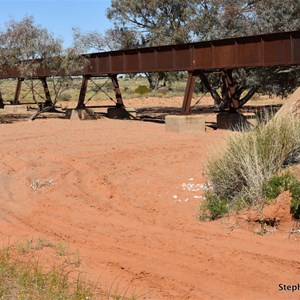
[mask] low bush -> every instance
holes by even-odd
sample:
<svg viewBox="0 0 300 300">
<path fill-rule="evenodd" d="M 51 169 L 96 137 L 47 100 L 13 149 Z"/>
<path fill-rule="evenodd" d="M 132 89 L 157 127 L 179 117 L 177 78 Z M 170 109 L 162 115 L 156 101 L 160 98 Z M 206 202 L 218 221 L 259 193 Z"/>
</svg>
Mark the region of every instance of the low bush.
<svg viewBox="0 0 300 300">
<path fill-rule="evenodd" d="M 275 198 L 281 193 L 285 191 L 289 190 L 291 194 L 291 207 L 290 211 L 292 215 L 295 219 L 300 219 L 300 182 L 293 175 L 289 173 L 285 173 L 285 174 L 279 176 L 275 176 L 271 178 L 268 182 L 265 183 L 264 188 L 265 195 L 267 199 L 271 200 Z"/>
<path fill-rule="evenodd" d="M 285 173 L 285 174 L 278 176 L 271 177 L 268 181 L 263 184 L 263 191 L 265 198 L 270 200 L 275 199 L 278 195 L 284 191 L 288 191 L 290 187 L 297 182 L 295 178 L 292 174 L 288 173 Z"/>
<path fill-rule="evenodd" d="M 152 92 L 150 91 L 152 90 L 147 87 L 143 85 L 138 86 L 135 90 L 135 92 L 141 95 L 142 95 Z"/>
<path fill-rule="evenodd" d="M 70 101 L 72 98 L 71 94 L 70 94 L 66 92 L 62 93 L 60 96 L 60 100 L 63 101 Z"/>
<path fill-rule="evenodd" d="M 220 157 L 211 159 L 208 164 L 208 172 L 209 180 L 212 185 L 212 191 L 217 199 L 222 199 L 222 203 L 226 201 L 229 209 L 244 206 L 263 204 L 267 198 L 272 198 L 283 189 L 292 188 L 291 182 L 294 182 L 289 175 L 284 175 L 281 179 L 275 178 L 285 166 L 299 161 L 300 151 L 300 120 L 296 118 L 275 118 L 267 123 L 259 124 L 252 132 L 247 132 L 237 133 L 230 138 L 228 142 L 228 147 Z M 300 206 L 297 206 L 300 200 L 294 200 L 293 211 L 300 210 Z M 212 210 L 212 217 L 216 213 Z M 296 194 L 297 187 L 294 188 Z"/>
<path fill-rule="evenodd" d="M 199 214 L 199 218 L 202 220 L 214 220 L 220 217 L 228 212 L 228 204 L 227 200 L 207 191 L 206 195 L 205 199 L 204 199 L 200 208 Z"/>
<path fill-rule="evenodd" d="M 289 186 L 289 189 L 291 193 L 291 212 L 292 216 L 296 219 L 300 219 L 300 182 L 295 182 Z"/>
</svg>

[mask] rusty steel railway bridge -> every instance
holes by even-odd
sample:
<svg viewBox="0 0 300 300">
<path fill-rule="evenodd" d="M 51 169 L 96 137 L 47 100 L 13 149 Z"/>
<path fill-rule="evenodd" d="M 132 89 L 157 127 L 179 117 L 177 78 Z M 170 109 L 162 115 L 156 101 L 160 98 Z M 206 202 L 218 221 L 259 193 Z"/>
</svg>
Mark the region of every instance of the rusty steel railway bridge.
<svg viewBox="0 0 300 300">
<path fill-rule="evenodd" d="M 78 76 L 82 76 L 82 83 L 78 100 L 77 108 L 85 108 L 85 98 L 89 80 L 93 77 L 100 77 L 105 76 L 111 78 L 115 92 L 117 105 L 124 105 L 120 89 L 117 78 L 117 74 L 125 74 L 155 72 L 163 72 L 188 71 L 188 78 L 182 106 L 181 114 L 189 114 L 196 78 L 201 73 L 217 71 L 227 75 L 225 81 L 230 101 L 232 107 L 237 108 L 234 97 L 235 89 L 231 73 L 233 69 L 242 68 L 258 68 L 276 66 L 287 66 L 300 65 L 300 31 L 292 31 L 290 32 L 285 32 L 233 38 L 175 45 L 141 48 L 125 50 L 95 53 L 83 55 L 89 60 L 89 64 L 79 73 L 77 72 L 70 75 Z M 25 79 L 20 77 L 17 70 L 10 70 L 1 70 L 0 75 L 0 79 L 17 78 L 17 84 L 13 104 L 18 104 L 22 81 Z M 43 84 L 46 100 L 51 101 L 50 95 L 47 83 L 47 77 L 54 76 L 46 70 L 38 69 L 35 78 L 41 80 Z"/>
</svg>

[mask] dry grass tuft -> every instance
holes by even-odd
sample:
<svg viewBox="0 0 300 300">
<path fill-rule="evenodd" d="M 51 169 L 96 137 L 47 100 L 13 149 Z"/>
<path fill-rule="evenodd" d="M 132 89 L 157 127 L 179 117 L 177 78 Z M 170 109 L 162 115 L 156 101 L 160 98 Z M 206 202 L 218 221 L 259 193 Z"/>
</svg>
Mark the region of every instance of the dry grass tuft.
<svg viewBox="0 0 300 300">
<path fill-rule="evenodd" d="M 265 123 L 260 123 L 252 132 L 242 132 L 231 137 L 228 142 L 228 148 L 220 157 L 210 160 L 208 164 L 208 171 L 209 179 L 212 184 L 214 196 L 227 201 L 229 208 L 240 208 L 248 205 L 263 204 L 265 200 L 264 189 L 265 184 L 274 176 L 278 175 L 282 168 L 288 164 L 298 162 L 300 151 L 300 119 L 293 117 L 288 118 L 276 118 L 269 122 Z"/>
</svg>

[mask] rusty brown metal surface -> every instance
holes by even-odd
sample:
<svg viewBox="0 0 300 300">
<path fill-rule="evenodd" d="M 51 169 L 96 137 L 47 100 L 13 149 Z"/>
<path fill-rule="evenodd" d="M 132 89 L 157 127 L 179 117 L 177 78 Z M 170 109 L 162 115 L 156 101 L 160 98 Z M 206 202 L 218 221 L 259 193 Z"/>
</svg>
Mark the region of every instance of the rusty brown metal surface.
<svg viewBox="0 0 300 300">
<path fill-rule="evenodd" d="M 253 68 L 257 67 L 299 65 L 300 63 L 300 31 L 294 31 L 252 36 L 226 39 L 193 43 L 126 50 L 96 53 L 85 55 L 91 63 L 79 74 L 74 72 L 74 75 L 85 75 L 94 76 L 133 73 L 158 72 L 181 71 L 193 71 L 197 70 L 208 71 L 246 67 Z M 14 70 L 0 70 L 0 78 L 19 78 L 18 73 Z M 46 70 L 40 69 L 35 76 L 39 77 L 52 76 Z"/>
<path fill-rule="evenodd" d="M 118 51 L 104 52 L 83 55 L 89 60 L 88 66 L 82 71 L 70 75 L 79 76 L 83 76 L 82 83 L 77 108 L 85 108 L 85 102 L 84 104 L 89 79 L 92 77 L 103 76 L 108 76 L 111 78 L 115 92 L 117 104 L 123 105 L 123 101 L 117 78 L 117 74 L 156 72 L 189 71 L 189 75 L 182 107 L 181 114 L 190 114 L 190 106 L 195 84 L 195 77 L 199 74 L 202 80 L 206 80 L 204 73 L 214 71 L 221 71 L 223 80 L 228 91 L 228 97 L 230 98 L 232 108 L 237 108 L 237 104 L 235 101 L 235 91 L 233 79 L 231 75 L 232 70 L 236 68 L 253 68 L 273 66 L 283 66 L 300 65 L 300 31 L 293 31 L 291 32 L 286 32 L 234 38 L 176 45 L 171 45 Z M 0 67 L 0 79 L 9 78 L 18 78 L 17 86 L 14 99 L 14 104 L 18 104 L 22 80 L 16 69 L 5 69 Z M 42 80 L 47 100 L 51 100 L 48 95 L 46 77 L 55 75 L 40 67 L 38 68 L 35 77 Z M 35 63 L 39 63 L 38 59 Z"/>
<path fill-rule="evenodd" d="M 123 106 L 124 106 L 123 100 L 121 92 L 118 81 L 117 77 L 118 76 L 114 74 L 110 76 L 111 78 L 111 79 L 113 86 L 115 94 L 116 100 L 118 105 Z"/>
<path fill-rule="evenodd" d="M 85 108 L 85 104 L 84 103 L 87 90 L 88 84 L 90 77 L 91 76 L 88 76 L 84 75 L 82 79 L 82 83 L 79 96 L 78 103 L 76 109 L 81 109 Z"/>
<path fill-rule="evenodd" d="M 187 83 L 184 96 L 183 103 L 181 111 L 181 114 L 185 115 L 190 114 L 190 110 L 191 102 L 195 86 L 195 84 L 196 74 L 193 72 L 189 72 L 188 77 Z"/>
<path fill-rule="evenodd" d="M 22 78 L 18 78 L 17 83 L 17 84 L 14 96 L 13 104 L 15 105 L 19 104 L 19 98 L 22 84 L 23 80 Z"/>
<path fill-rule="evenodd" d="M 296 65 L 300 64 L 300 31 L 294 31 L 255 36 L 219 40 L 204 42 L 175 45 L 109 52 L 89 54 L 90 65 L 84 71 L 90 75 L 107 74 L 115 74 L 176 71 L 191 71 L 200 70 L 207 71 L 248 67 L 252 68 L 256 67 Z"/>
<path fill-rule="evenodd" d="M 236 90 L 234 80 L 232 74 L 232 69 L 230 69 L 222 71 L 222 79 L 225 87 L 226 87 L 228 95 L 228 97 L 230 100 L 232 108 L 237 109 L 238 109 L 239 106 L 238 101 L 235 96 L 236 94 Z"/>
</svg>

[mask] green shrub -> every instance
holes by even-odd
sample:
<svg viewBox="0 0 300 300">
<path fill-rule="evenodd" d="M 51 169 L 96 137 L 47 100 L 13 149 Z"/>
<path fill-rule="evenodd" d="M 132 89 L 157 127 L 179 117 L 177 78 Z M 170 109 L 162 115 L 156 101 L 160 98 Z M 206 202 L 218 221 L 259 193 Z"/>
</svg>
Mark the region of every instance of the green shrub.
<svg viewBox="0 0 300 300">
<path fill-rule="evenodd" d="M 253 131 L 249 132 L 237 133 L 230 138 L 228 142 L 228 147 L 220 157 L 212 160 L 208 163 L 208 173 L 209 179 L 212 184 L 215 195 L 223 199 L 226 199 L 232 208 L 235 202 L 243 199 L 244 203 L 250 205 L 264 201 L 265 191 L 264 185 L 274 176 L 276 176 L 285 165 L 298 161 L 300 149 L 300 120 L 293 118 L 286 119 L 282 118 L 277 118 L 266 124 L 259 124 Z"/>
<path fill-rule="evenodd" d="M 300 152 L 300 120 L 294 117 L 286 118 L 275 118 L 268 122 L 260 123 L 253 131 L 249 132 L 236 133 L 229 139 L 227 148 L 219 157 L 211 159 L 208 164 L 208 175 L 213 189 L 208 193 L 205 201 L 200 205 L 200 219 L 215 219 L 227 213 L 229 209 L 238 210 L 247 206 L 259 204 L 263 204 L 268 200 L 274 199 L 283 191 L 290 190 L 291 194 L 291 213 L 294 218 L 300 219 L 300 184 L 292 174 L 286 173 L 282 175 L 278 175 L 281 170 L 287 165 L 299 162 Z"/>
<path fill-rule="evenodd" d="M 275 176 L 273 177 L 268 181 L 263 184 L 263 190 L 264 194 L 267 199 L 272 199 L 276 198 L 279 194 L 290 189 L 291 185 L 295 184 L 296 183 L 296 179 L 293 175 L 289 173 L 285 173 L 285 174 L 279 176 Z"/>
<path fill-rule="evenodd" d="M 95 93 L 99 92 L 100 88 L 99 90 L 99 87 L 95 86 L 93 86 L 89 88 L 89 91 Z"/>
<path fill-rule="evenodd" d="M 219 197 L 211 192 L 207 192 L 205 198 L 201 204 L 199 214 L 199 218 L 202 220 L 214 220 L 228 213 L 228 203 L 226 199 Z"/>
<path fill-rule="evenodd" d="M 276 198 L 279 194 L 285 191 L 289 190 L 291 194 L 291 206 L 290 211 L 292 215 L 295 219 L 300 219 L 300 182 L 293 175 L 289 173 L 286 173 L 280 176 L 276 176 L 272 177 L 269 181 L 264 184 L 264 189 L 265 195 L 267 199 L 272 199 Z"/>
<path fill-rule="evenodd" d="M 152 90 L 147 87 L 143 85 L 138 86 L 135 90 L 135 92 L 141 95 L 142 95 L 152 92 L 150 91 Z"/>
<path fill-rule="evenodd" d="M 60 96 L 60 100 L 63 101 L 70 101 L 72 98 L 71 94 L 70 94 L 66 92 L 62 93 Z"/>
<path fill-rule="evenodd" d="M 300 182 L 291 173 L 287 172 L 282 175 L 272 177 L 267 181 L 263 185 L 263 190 L 264 196 L 261 200 L 269 202 L 274 199 L 278 196 L 283 192 L 289 190 L 291 194 L 291 204 L 290 211 L 294 219 L 300 219 Z M 245 198 L 236 199 L 233 203 L 229 203 L 227 199 L 219 196 L 210 191 L 206 195 L 206 199 L 200 204 L 199 218 L 202 220 L 214 220 L 228 213 L 230 209 L 237 211 L 245 207 L 246 201 L 245 203 Z"/>
<path fill-rule="evenodd" d="M 298 182 L 295 182 L 289 186 L 289 189 L 291 193 L 291 212 L 292 216 L 296 219 L 300 219 L 300 182 L 296 181 Z"/>
</svg>

